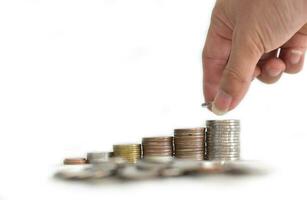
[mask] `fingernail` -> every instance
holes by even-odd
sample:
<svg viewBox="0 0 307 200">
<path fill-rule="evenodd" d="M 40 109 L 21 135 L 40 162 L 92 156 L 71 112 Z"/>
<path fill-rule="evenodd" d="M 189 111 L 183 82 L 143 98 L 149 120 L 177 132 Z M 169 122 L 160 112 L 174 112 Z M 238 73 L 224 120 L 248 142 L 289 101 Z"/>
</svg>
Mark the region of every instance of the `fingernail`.
<svg viewBox="0 0 307 200">
<path fill-rule="evenodd" d="M 283 72 L 279 69 L 273 68 L 267 68 L 266 70 L 269 75 L 269 76 L 274 77 L 275 77 L 281 74 Z"/>
<path fill-rule="evenodd" d="M 291 50 L 290 52 L 289 59 L 290 63 L 294 65 L 299 63 L 303 54 L 303 52 L 298 50 Z"/>
<path fill-rule="evenodd" d="M 219 90 L 217 94 L 213 103 L 212 104 L 212 112 L 216 114 L 217 115 L 223 115 L 228 112 L 230 105 L 232 101 L 232 97 L 228 94 L 221 90 Z"/>
</svg>

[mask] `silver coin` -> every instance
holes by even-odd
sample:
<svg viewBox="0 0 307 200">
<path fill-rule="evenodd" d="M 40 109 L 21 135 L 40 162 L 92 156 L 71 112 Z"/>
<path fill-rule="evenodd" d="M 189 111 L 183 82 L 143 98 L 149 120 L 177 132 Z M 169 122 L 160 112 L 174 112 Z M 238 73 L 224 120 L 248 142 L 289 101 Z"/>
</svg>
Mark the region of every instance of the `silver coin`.
<svg viewBox="0 0 307 200">
<path fill-rule="evenodd" d="M 240 152 L 240 148 L 234 148 L 230 149 L 222 148 L 218 149 L 220 148 L 217 148 L 213 149 L 208 149 L 208 153 L 207 151 L 208 155 L 210 153 L 235 153 Z"/>
<path fill-rule="evenodd" d="M 224 154 L 226 153 L 222 154 L 215 153 L 213 154 L 207 154 L 208 157 L 239 157 L 240 155 L 240 153 L 230 154 Z"/>
<path fill-rule="evenodd" d="M 207 138 L 208 136 L 223 135 L 232 135 L 236 136 L 240 135 L 240 131 L 229 130 L 225 130 L 219 129 L 221 130 L 212 130 L 212 132 L 207 132 Z"/>
<path fill-rule="evenodd" d="M 229 140 L 227 141 L 207 141 L 207 146 L 215 146 L 220 145 L 224 146 L 222 145 L 229 146 L 239 146 L 240 144 L 240 142 L 238 141 L 232 141 L 234 140 L 230 141 Z"/>
<path fill-rule="evenodd" d="M 184 170 L 179 169 L 179 168 L 170 167 L 168 168 L 162 169 L 160 172 L 160 176 L 163 177 L 176 177 L 180 176 L 184 174 Z"/>
<path fill-rule="evenodd" d="M 240 138 L 238 137 L 208 137 L 206 141 L 240 141 Z"/>
<path fill-rule="evenodd" d="M 238 157 L 241 155 L 237 154 L 207 154 L 208 157 Z"/>
<path fill-rule="evenodd" d="M 215 143 L 213 142 L 220 143 L 225 143 L 229 142 L 240 143 L 240 138 L 209 138 L 205 141 L 208 143 L 208 142 Z"/>
<path fill-rule="evenodd" d="M 208 157 L 239 157 L 239 154 L 207 154 Z"/>
<path fill-rule="evenodd" d="M 233 145 L 231 146 L 227 145 L 229 146 L 223 145 L 224 146 L 220 145 L 208 145 L 207 150 L 221 150 L 219 149 L 224 150 L 229 150 L 236 149 L 240 149 L 240 146 L 238 145 Z"/>
<path fill-rule="evenodd" d="M 240 154 L 239 153 L 233 154 L 218 154 L 214 153 L 216 154 L 207 154 L 208 157 L 240 157 Z"/>
<path fill-rule="evenodd" d="M 240 141 L 232 140 L 222 140 L 224 141 L 220 140 L 208 140 L 207 143 L 207 145 L 213 145 L 211 146 L 222 144 L 220 145 L 224 144 L 235 145 L 240 145 Z"/>
<path fill-rule="evenodd" d="M 222 123 L 240 123 L 240 120 L 236 119 L 230 119 L 226 120 L 208 120 L 205 122 L 209 124 Z"/>
<path fill-rule="evenodd" d="M 209 132 L 207 133 L 207 137 L 218 135 L 223 135 L 230 136 L 228 135 L 239 136 L 240 134 L 240 132 L 239 131 L 235 131 L 231 130 L 230 131 L 224 130 L 215 130 L 211 132 Z"/>
<path fill-rule="evenodd" d="M 145 156 L 143 160 L 147 162 L 160 163 L 170 163 L 175 159 L 171 156 Z"/>
<path fill-rule="evenodd" d="M 207 131 L 205 132 L 207 133 L 214 132 L 212 131 L 219 130 L 224 130 L 239 132 L 241 131 L 241 127 L 239 126 L 232 126 L 228 125 L 230 126 L 217 126 L 213 127 L 212 125 L 212 127 L 208 127 Z"/>
<path fill-rule="evenodd" d="M 89 163 L 93 163 L 106 162 L 108 161 L 112 154 L 111 152 L 90 152 L 88 153 L 87 154 L 87 160 Z"/>
<path fill-rule="evenodd" d="M 236 136 L 240 135 L 240 131 L 232 130 L 221 129 L 217 130 L 212 130 L 212 132 L 207 132 L 207 138 L 208 136 L 223 135 L 232 135 Z"/>
<path fill-rule="evenodd" d="M 223 143 L 216 143 L 213 145 L 209 145 L 208 144 L 207 149 L 222 149 L 220 148 L 225 149 L 233 149 L 233 148 L 235 149 L 240 148 L 240 144 L 235 143 L 237 144 Z"/>
<path fill-rule="evenodd" d="M 206 127 L 208 130 L 208 127 L 221 126 L 240 126 L 240 123 L 231 122 L 227 123 L 224 123 L 220 122 L 218 123 L 206 123 Z"/>
<path fill-rule="evenodd" d="M 226 129 L 224 128 L 229 129 L 236 129 L 240 130 L 241 128 L 242 127 L 238 124 L 221 124 L 217 125 L 208 125 L 207 128 L 206 132 L 208 132 L 215 129 L 224 129 L 222 128 Z"/>
<path fill-rule="evenodd" d="M 210 160 L 219 159 L 229 159 L 227 160 L 234 159 L 240 159 L 240 156 L 222 156 L 218 155 L 220 156 L 208 156 L 209 161 Z"/>
<path fill-rule="evenodd" d="M 240 153 L 240 149 L 236 150 L 215 150 L 210 149 L 210 151 L 209 149 L 207 153 L 208 155 L 211 154 L 235 154 Z"/>
</svg>

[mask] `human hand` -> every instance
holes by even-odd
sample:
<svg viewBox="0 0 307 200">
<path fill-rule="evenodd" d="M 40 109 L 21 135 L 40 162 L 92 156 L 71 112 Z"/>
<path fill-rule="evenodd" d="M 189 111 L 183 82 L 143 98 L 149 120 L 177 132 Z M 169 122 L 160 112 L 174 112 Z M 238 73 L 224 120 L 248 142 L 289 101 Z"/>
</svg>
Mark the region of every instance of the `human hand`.
<svg viewBox="0 0 307 200">
<path fill-rule="evenodd" d="M 266 83 L 274 83 L 280 78 L 283 72 L 290 73 L 297 73 L 302 69 L 304 61 L 304 56 L 307 46 L 307 0 L 217 0 L 215 7 L 212 13 L 211 22 L 203 52 L 204 90 L 205 102 L 212 102 L 212 106 L 211 110 L 216 114 L 221 115 L 235 108 L 240 102 L 245 95 L 252 80 L 256 77 L 260 80 Z"/>
</svg>

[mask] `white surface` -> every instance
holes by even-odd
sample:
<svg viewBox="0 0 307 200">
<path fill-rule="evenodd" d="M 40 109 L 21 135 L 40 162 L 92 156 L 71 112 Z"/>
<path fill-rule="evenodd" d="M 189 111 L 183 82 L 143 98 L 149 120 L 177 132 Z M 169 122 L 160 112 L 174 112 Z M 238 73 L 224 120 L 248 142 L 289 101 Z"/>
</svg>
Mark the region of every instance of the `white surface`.
<svg viewBox="0 0 307 200">
<path fill-rule="evenodd" d="M 113 199 L 128 198 L 143 199 L 172 198 L 181 199 L 202 198 L 209 199 L 238 197 L 236 199 L 288 198 L 306 197 L 307 160 L 306 155 L 307 146 L 306 123 L 305 115 L 307 98 L 306 93 L 307 77 L 306 70 L 297 75 L 285 75 L 278 84 L 268 86 L 255 81 L 249 93 L 238 109 L 224 117 L 242 119 L 242 154 L 245 159 L 265 161 L 274 168 L 274 172 L 267 176 L 255 177 L 215 179 L 171 179 L 163 181 L 153 181 L 142 183 L 89 186 L 55 181 L 50 177 L 65 156 L 79 156 L 93 150 L 110 150 L 113 143 L 128 142 L 140 142 L 141 136 L 164 135 L 172 134 L 172 129 L 178 127 L 200 126 L 208 119 L 217 118 L 201 108 L 202 99 L 202 74 L 200 57 L 214 1 L 142 0 L 98 0 L 94 1 L 66 0 L 12 0 L 0 2 L 0 157 L 0 199 L 105 199 L 109 196 Z"/>
</svg>

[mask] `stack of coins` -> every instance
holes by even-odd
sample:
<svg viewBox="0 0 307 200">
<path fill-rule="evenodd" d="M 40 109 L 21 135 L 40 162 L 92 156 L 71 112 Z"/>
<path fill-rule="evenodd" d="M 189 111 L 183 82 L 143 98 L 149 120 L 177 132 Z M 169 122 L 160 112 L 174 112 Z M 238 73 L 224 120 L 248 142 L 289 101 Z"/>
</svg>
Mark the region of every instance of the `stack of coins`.
<svg viewBox="0 0 307 200">
<path fill-rule="evenodd" d="M 87 162 L 92 164 L 95 163 L 107 162 L 112 155 L 114 153 L 110 152 L 90 152 L 88 153 L 87 154 Z"/>
<path fill-rule="evenodd" d="M 209 120 L 206 122 L 207 128 L 207 158 L 210 160 L 240 160 L 240 120 Z"/>
<path fill-rule="evenodd" d="M 116 145 L 113 145 L 113 153 L 114 157 L 120 157 L 128 161 L 128 163 L 130 163 L 132 164 L 137 162 L 141 157 L 141 144 L 120 144 Z"/>
<path fill-rule="evenodd" d="M 174 146 L 175 144 L 175 157 L 178 158 L 183 159 L 200 160 L 204 160 L 205 154 L 205 128 L 192 128 L 190 129 L 175 129 Z"/>
<path fill-rule="evenodd" d="M 148 137 L 142 139 L 143 153 L 144 158 L 149 157 L 157 156 L 161 157 L 160 156 L 172 157 L 173 155 L 173 137 Z"/>
</svg>

